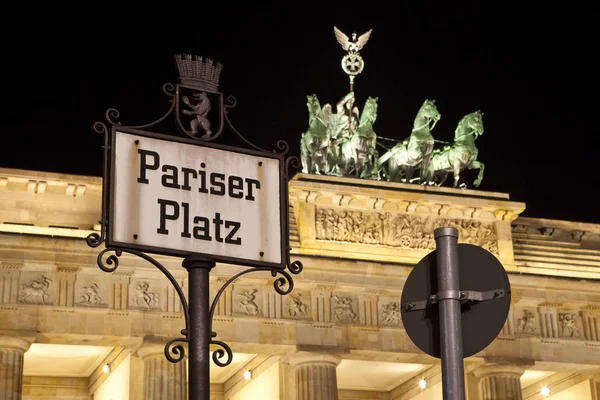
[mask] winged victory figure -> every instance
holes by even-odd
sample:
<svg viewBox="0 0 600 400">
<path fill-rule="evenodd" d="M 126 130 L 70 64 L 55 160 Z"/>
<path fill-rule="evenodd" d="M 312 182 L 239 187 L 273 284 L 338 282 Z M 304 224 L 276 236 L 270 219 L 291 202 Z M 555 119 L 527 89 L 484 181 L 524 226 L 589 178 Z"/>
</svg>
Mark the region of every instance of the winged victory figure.
<svg viewBox="0 0 600 400">
<path fill-rule="evenodd" d="M 352 32 L 352 40 L 345 34 L 336 27 L 334 25 L 334 32 L 337 40 L 342 46 L 344 50 L 351 52 L 357 52 L 361 50 L 366 44 L 373 30 L 371 29 L 357 38 L 357 34 Z"/>
</svg>

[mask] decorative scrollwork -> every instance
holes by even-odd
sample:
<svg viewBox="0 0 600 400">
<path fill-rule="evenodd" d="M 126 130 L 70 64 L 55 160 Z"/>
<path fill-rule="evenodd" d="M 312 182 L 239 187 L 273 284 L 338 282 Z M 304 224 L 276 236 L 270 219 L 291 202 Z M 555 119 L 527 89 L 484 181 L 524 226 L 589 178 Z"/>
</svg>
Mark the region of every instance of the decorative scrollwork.
<svg viewBox="0 0 600 400">
<path fill-rule="evenodd" d="M 222 347 L 221 349 L 218 349 L 213 352 L 212 357 L 213 361 L 217 366 L 222 367 L 228 366 L 232 362 L 233 354 L 231 348 L 225 343 L 221 341 L 215 340 L 211 340 L 209 344 L 216 345 Z M 220 361 L 226 354 L 227 356 L 226 361 Z"/>
<path fill-rule="evenodd" d="M 229 95 L 224 101 L 224 105 L 226 113 L 237 106 L 237 100 L 233 95 Z"/>
<path fill-rule="evenodd" d="M 296 275 L 303 271 L 303 265 L 300 261 L 296 260 L 288 265 L 288 268 L 292 274 Z"/>
<path fill-rule="evenodd" d="M 275 291 L 281 295 L 285 295 L 290 293 L 293 289 L 294 285 L 293 280 L 287 272 L 283 271 L 272 271 L 272 276 L 275 277 L 278 273 L 282 275 L 276 279 L 273 284 Z"/>
<path fill-rule="evenodd" d="M 120 117 L 120 113 L 117 109 L 113 108 L 110 108 L 105 111 L 105 119 L 112 125 L 121 125 L 121 124 L 118 120 Z"/>
<path fill-rule="evenodd" d="M 99 253 L 97 257 L 97 264 L 101 270 L 108 273 L 112 273 L 118 268 L 119 264 L 119 258 L 122 254 L 122 250 L 113 248 L 106 248 Z M 104 256 L 111 251 L 115 253 L 107 256 L 106 260 L 104 260 Z"/>
<path fill-rule="evenodd" d="M 286 155 L 289 151 L 289 144 L 284 140 L 278 140 L 276 143 L 276 150 L 274 150 L 275 153 L 279 153 L 283 155 Z"/>
<path fill-rule="evenodd" d="M 95 122 L 94 122 L 91 128 L 92 132 L 97 133 L 95 134 L 106 135 L 108 132 L 108 130 L 106 126 L 103 122 L 97 121 Z"/>
<path fill-rule="evenodd" d="M 274 277 L 278 274 L 282 275 L 275 280 L 273 284 L 275 290 L 278 294 L 282 295 L 286 295 L 290 293 L 294 288 L 294 284 L 293 280 L 291 276 L 287 271 L 283 270 L 275 270 L 275 269 L 271 271 L 271 275 Z M 303 267 L 302 263 L 299 261 L 295 261 L 288 266 L 289 271 L 293 274 L 298 274 L 302 271 Z"/>
<path fill-rule="evenodd" d="M 286 159 L 286 173 L 289 178 L 290 176 L 290 170 L 294 169 L 295 170 L 301 170 L 302 166 L 300 158 L 296 156 L 291 156 Z"/>
<path fill-rule="evenodd" d="M 176 338 L 169 340 L 165 346 L 164 353 L 167 360 L 173 363 L 177 363 L 181 361 L 185 356 L 185 348 L 180 344 L 174 344 L 177 342 L 188 343 L 189 339 L 187 337 L 183 338 Z M 174 354 L 175 356 L 171 355 Z"/>
<path fill-rule="evenodd" d="M 95 248 L 99 246 L 103 243 L 105 238 L 104 237 L 103 232 L 99 233 L 95 232 L 91 232 L 86 238 L 86 242 L 89 247 Z"/>
<path fill-rule="evenodd" d="M 119 120 L 120 116 L 120 112 L 114 108 L 110 108 L 105 111 L 105 118 L 111 125 L 137 129 L 143 129 L 152 127 L 162 122 L 170 115 L 171 115 L 175 107 L 174 99 L 176 92 L 175 85 L 166 82 L 161 88 L 164 94 L 170 98 L 169 102 L 170 106 L 168 110 L 158 119 L 146 124 L 138 125 L 131 125 L 123 126 Z M 107 133 L 106 125 L 102 128 L 95 125 L 97 124 L 102 124 L 97 122 L 92 128 L 95 131 L 99 133 Z"/>
<path fill-rule="evenodd" d="M 174 97 L 176 93 L 175 87 L 176 86 L 170 83 L 166 83 L 162 86 L 162 90 L 166 95 L 170 97 Z"/>
</svg>

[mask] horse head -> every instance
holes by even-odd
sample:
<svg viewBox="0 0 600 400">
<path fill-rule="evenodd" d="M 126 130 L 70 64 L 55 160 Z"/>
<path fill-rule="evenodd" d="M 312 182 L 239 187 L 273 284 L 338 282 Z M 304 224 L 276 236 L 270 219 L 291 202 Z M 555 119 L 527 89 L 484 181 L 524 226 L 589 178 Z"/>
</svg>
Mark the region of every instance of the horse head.
<svg viewBox="0 0 600 400">
<path fill-rule="evenodd" d="M 375 121 L 377 117 L 377 113 L 378 103 L 377 105 L 378 98 L 369 97 L 365 103 L 360 120 L 360 126 L 368 125 L 372 125 Z"/>
<path fill-rule="evenodd" d="M 415 121 L 424 119 L 429 122 L 433 121 L 433 125 L 429 129 L 433 129 L 436 123 L 441 119 L 441 115 L 438 110 L 435 104 L 435 100 L 426 99 L 419 110 L 415 119 Z"/>
<path fill-rule="evenodd" d="M 314 95 L 308 95 L 307 98 L 307 105 L 310 117 L 311 116 L 319 116 L 321 113 L 321 107 L 319 102 L 317 96 L 313 94 Z"/>
<path fill-rule="evenodd" d="M 455 138 L 458 134 L 462 136 L 468 134 L 472 134 L 475 139 L 483 134 L 484 130 L 482 116 L 483 118 L 483 113 L 478 110 L 472 113 L 468 114 L 462 118 L 458 125 L 455 134 Z"/>
</svg>

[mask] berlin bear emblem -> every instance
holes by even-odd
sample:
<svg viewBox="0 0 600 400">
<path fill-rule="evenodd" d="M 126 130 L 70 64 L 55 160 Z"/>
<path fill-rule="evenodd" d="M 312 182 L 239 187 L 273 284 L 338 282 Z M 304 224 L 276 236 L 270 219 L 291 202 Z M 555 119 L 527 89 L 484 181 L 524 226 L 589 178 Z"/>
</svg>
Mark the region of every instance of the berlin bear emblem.
<svg viewBox="0 0 600 400">
<path fill-rule="evenodd" d="M 176 91 L 176 118 L 179 129 L 187 136 L 195 139 L 210 140 L 219 135 L 223 127 L 223 98 L 222 93 L 203 90 L 191 86 L 178 84 Z"/>
<path fill-rule="evenodd" d="M 193 139 L 208 140 L 214 139 L 222 132 L 224 119 L 224 105 L 222 93 L 218 91 L 218 85 L 223 65 L 219 63 L 215 63 L 210 59 L 184 54 L 175 56 L 175 61 L 181 81 L 176 86 L 175 106 L 177 126 L 184 135 Z"/>
</svg>

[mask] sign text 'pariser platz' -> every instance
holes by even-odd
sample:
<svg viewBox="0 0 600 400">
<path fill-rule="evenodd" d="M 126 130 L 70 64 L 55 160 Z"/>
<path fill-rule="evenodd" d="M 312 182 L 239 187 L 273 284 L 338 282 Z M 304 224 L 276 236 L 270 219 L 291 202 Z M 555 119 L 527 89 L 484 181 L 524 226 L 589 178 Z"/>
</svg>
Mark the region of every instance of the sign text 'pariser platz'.
<svg viewBox="0 0 600 400">
<path fill-rule="evenodd" d="M 127 245 L 160 254 L 185 256 L 194 253 L 210 255 L 218 261 L 255 265 L 285 266 L 284 229 L 287 225 L 284 212 L 282 189 L 286 182 L 282 179 L 281 157 L 270 153 L 262 153 L 176 141 L 152 134 L 119 130 L 114 131 L 112 148 L 113 160 L 111 214 L 109 241 L 117 245 Z"/>
</svg>

